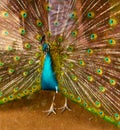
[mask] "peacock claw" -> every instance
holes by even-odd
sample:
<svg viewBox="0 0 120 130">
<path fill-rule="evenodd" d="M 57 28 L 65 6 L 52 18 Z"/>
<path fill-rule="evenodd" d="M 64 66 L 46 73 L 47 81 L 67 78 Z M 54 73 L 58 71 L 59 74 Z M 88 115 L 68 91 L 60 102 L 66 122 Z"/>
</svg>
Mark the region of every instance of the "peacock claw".
<svg viewBox="0 0 120 130">
<path fill-rule="evenodd" d="M 55 102 L 54 104 L 55 98 L 55 94 L 53 97 L 52 103 L 49 110 L 45 111 L 42 111 L 48 113 L 47 116 L 51 115 L 52 113 L 55 114 L 56 114 L 56 110 L 55 112 L 56 108 L 53 106 L 55 106 Z"/>
<path fill-rule="evenodd" d="M 61 109 L 62 111 L 60 112 L 64 112 L 65 110 L 72 111 L 68 106 L 64 105 L 63 107 L 57 109 Z"/>
<path fill-rule="evenodd" d="M 65 110 L 72 111 L 68 106 L 67 103 L 67 98 L 65 98 L 65 103 L 63 107 L 57 109 L 61 109 L 62 111 L 60 112 L 64 112 Z"/>
<path fill-rule="evenodd" d="M 55 103 L 52 103 L 49 110 L 44 111 L 42 112 L 46 112 L 48 117 L 49 115 L 53 114 L 51 113 L 56 114 L 56 110 L 55 112 L 56 108 L 54 108 Z"/>
</svg>

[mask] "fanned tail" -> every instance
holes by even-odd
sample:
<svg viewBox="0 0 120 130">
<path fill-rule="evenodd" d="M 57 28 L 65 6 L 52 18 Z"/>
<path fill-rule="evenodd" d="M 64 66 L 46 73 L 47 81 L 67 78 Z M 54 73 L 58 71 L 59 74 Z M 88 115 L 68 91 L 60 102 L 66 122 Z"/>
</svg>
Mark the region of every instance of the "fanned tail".
<svg viewBox="0 0 120 130">
<path fill-rule="evenodd" d="M 60 44 L 63 46 L 62 57 L 62 61 L 60 81 L 60 86 L 61 92 L 72 100 L 78 103 L 89 111 L 96 114 L 102 118 L 119 126 L 120 124 L 120 66 L 120 35 L 119 31 L 120 27 L 119 21 L 120 23 L 120 2 L 116 1 L 108 0 L 101 0 L 95 1 L 97 0 L 83 1 L 76 1 L 77 19 L 72 26 L 70 30 L 66 31 L 66 35 L 64 35 L 64 41 Z"/>
<path fill-rule="evenodd" d="M 33 93 L 40 90 L 41 86 L 40 85 L 40 81 L 42 64 L 41 59 L 42 55 L 42 51 L 40 45 L 44 33 L 48 31 L 47 20 L 47 16 L 46 3 L 41 0 L 41 1 L 34 0 L 34 2 L 30 1 L 17 0 L 15 1 L 9 1 L 9 3 L 4 3 L 4 1 L 0 1 L 0 6 L 1 10 L 0 15 L 0 103 L 2 104 L 8 101 L 21 98 L 22 97 Z"/>
<path fill-rule="evenodd" d="M 0 0 L 0 6 L 1 10 L 0 15 L 0 86 L 0 103 L 2 104 L 8 101 L 28 95 L 39 90 L 40 90 L 40 79 L 44 57 L 40 45 L 43 35 L 46 35 L 46 41 L 50 46 L 50 52 L 52 57 L 54 70 L 55 70 L 59 84 L 59 88 L 62 93 L 89 111 L 114 124 L 120 126 L 120 56 L 120 35 L 119 31 L 120 27 L 120 2 L 116 0 L 84 0 L 78 1 L 74 0 L 58 1 L 50 1 L 47 3 L 42 0 L 19 0 L 13 1 L 13 0 L 6 4 Z"/>
</svg>

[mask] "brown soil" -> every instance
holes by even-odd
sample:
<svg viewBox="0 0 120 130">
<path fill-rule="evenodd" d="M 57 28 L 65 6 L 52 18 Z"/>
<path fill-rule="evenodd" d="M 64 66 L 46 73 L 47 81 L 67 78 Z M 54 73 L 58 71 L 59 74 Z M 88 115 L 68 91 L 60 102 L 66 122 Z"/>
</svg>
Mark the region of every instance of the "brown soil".
<svg viewBox="0 0 120 130">
<path fill-rule="evenodd" d="M 29 99 L 25 98 L 21 100 L 8 103 L 4 105 L 0 106 L 0 130 L 119 130 L 115 126 L 93 115 L 77 105 L 70 101 L 69 100 L 69 105 L 72 110 L 71 112 L 67 111 L 66 111 L 63 113 L 60 112 L 60 110 L 57 110 L 57 114 L 55 115 L 46 116 L 46 113 L 44 113 L 41 111 L 48 109 L 50 105 L 52 98 L 52 93 L 48 92 L 41 92 L 37 94 L 32 96 L 33 97 L 29 97 Z M 58 94 L 56 97 L 56 106 L 57 108 L 63 105 L 64 103 L 64 97 Z"/>
</svg>

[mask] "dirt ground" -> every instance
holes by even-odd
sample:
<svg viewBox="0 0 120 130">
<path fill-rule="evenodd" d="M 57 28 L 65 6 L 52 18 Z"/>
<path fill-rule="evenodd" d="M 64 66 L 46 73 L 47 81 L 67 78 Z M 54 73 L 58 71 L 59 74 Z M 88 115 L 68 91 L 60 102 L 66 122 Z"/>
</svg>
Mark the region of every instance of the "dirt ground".
<svg viewBox="0 0 120 130">
<path fill-rule="evenodd" d="M 46 116 L 46 113 L 43 113 L 43 110 L 45 110 L 49 108 L 51 100 L 52 100 L 52 93 L 48 92 L 41 92 L 28 98 L 29 99 L 25 98 L 24 99 L 8 103 L 4 105 L 0 106 L 0 130 L 119 130 L 115 126 L 109 123 L 104 121 L 103 119 L 99 119 L 99 118 L 93 115 L 82 108 L 81 108 L 76 104 L 70 101 L 69 100 L 69 105 L 72 110 L 70 113 L 70 111 L 66 111 L 63 113 L 62 114 L 60 110 L 57 110 L 57 114 L 55 115 Z M 63 105 L 64 103 L 64 98 L 63 96 L 58 94 L 55 101 L 56 102 L 56 106 L 57 108 Z"/>
</svg>

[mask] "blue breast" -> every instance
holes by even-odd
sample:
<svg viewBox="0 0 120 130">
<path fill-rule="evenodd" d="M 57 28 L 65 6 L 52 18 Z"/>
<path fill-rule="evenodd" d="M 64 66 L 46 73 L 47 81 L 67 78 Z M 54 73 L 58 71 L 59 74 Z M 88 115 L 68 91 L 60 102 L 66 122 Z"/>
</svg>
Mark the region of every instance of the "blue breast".
<svg viewBox="0 0 120 130">
<path fill-rule="evenodd" d="M 52 66 L 52 60 L 49 52 L 47 52 L 44 63 L 42 74 L 41 81 L 42 89 L 45 90 L 51 90 L 58 91 L 58 83 L 54 72 Z"/>
</svg>

